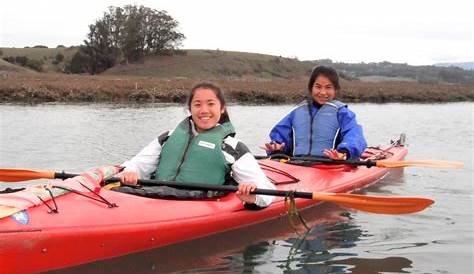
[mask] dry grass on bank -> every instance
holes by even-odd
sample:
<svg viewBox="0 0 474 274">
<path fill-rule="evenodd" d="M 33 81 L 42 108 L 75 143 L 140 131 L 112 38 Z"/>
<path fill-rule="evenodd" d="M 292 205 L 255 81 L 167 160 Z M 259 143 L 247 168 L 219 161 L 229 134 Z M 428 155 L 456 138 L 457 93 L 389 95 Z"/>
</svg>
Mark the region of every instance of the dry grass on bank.
<svg viewBox="0 0 474 274">
<path fill-rule="evenodd" d="M 23 102 L 27 103 L 52 102 L 183 102 L 188 91 L 191 87 L 202 79 L 181 77 L 177 78 L 163 78 L 120 76 L 98 76 L 54 74 L 31 74 L 10 72 L 8 73 L 0 73 L 0 102 Z M 474 86 L 452 85 L 437 85 L 419 84 L 411 82 L 384 82 L 372 83 L 356 81 L 344 81 L 340 99 L 346 102 L 437 102 L 474 101 Z M 225 90 L 228 100 L 232 102 L 264 104 L 295 103 L 303 100 L 306 93 L 306 78 L 285 80 L 281 79 L 266 79 L 247 77 L 241 78 L 229 78 L 209 79 L 219 84 Z"/>
</svg>

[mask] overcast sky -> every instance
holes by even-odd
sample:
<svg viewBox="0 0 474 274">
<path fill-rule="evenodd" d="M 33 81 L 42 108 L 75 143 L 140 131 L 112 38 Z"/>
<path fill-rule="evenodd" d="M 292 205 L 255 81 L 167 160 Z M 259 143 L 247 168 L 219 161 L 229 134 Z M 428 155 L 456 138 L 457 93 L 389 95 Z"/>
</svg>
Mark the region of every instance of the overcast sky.
<svg viewBox="0 0 474 274">
<path fill-rule="evenodd" d="M 179 30 L 187 37 L 183 42 L 183 49 L 215 49 L 261 53 L 291 57 L 296 57 L 301 60 L 311 60 L 327 58 L 341 62 L 375 62 L 386 61 L 419 65 L 428 65 L 439 62 L 458 62 L 474 60 L 474 21 L 472 0 L 452 0 L 448 1 L 428 0 L 399 0 L 395 1 L 373 0 L 344 1 L 336 0 L 317 1 L 313 0 L 219 0 L 171 0 L 135 1 L 83 0 L 79 1 L 51 0 L 46 1 L 6 0 L 1 3 L 0 47 L 19 47 L 39 45 L 54 47 L 60 44 L 67 46 L 81 44 L 86 37 L 89 25 L 102 16 L 108 6 L 123 6 L 127 4 L 143 5 L 154 9 L 166 11 L 181 24 Z"/>
</svg>

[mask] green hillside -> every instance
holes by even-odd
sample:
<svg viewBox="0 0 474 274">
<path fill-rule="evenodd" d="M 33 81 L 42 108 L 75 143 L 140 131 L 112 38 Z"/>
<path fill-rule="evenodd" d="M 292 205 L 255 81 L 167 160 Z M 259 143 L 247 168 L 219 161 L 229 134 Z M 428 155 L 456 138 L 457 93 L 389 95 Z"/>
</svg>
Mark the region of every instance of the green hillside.
<svg viewBox="0 0 474 274">
<path fill-rule="evenodd" d="M 217 76 L 228 77 L 287 78 L 293 78 L 308 75 L 313 65 L 311 62 L 303 62 L 293 59 L 269 55 L 249 53 L 212 50 L 186 50 L 177 55 L 171 56 L 152 56 L 139 63 L 124 65 L 118 65 L 104 72 L 103 74 L 110 75 L 125 75 L 144 76 L 167 77 L 213 77 Z"/>
</svg>

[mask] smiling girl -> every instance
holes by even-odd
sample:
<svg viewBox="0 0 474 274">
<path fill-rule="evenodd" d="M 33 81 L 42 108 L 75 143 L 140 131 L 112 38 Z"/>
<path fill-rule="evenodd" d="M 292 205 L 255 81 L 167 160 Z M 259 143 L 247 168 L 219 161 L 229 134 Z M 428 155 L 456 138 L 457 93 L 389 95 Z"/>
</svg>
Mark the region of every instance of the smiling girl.
<svg viewBox="0 0 474 274">
<path fill-rule="evenodd" d="M 205 183 L 218 185 L 227 184 L 231 179 L 239 184 L 237 195 L 243 202 L 261 207 L 267 206 L 273 201 L 273 196 L 255 195 L 249 193 L 256 188 L 275 189 L 274 185 L 270 183 L 246 145 L 234 137 L 235 131 L 230 121 L 222 91 L 217 85 L 207 82 L 202 82 L 193 87 L 188 97 L 187 106 L 191 115 L 179 123 L 174 130 L 165 132 L 156 138 L 139 153 L 131 159 L 122 164 L 125 169 L 121 176 L 122 183 L 130 185 L 136 185 L 138 179 L 148 179 L 152 177 L 158 180 L 183 182 L 188 183 Z M 195 199 L 210 198 L 221 195 L 210 191 L 186 190 L 164 187 L 143 187 L 138 188 L 134 187 L 120 187 L 118 191 L 149 197 L 185 199 Z"/>
<path fill-rule="evenodd" d="M 366 143 L 361 126 L 357 123 L 355 114 L 347 108 L 347 105 L 335 99 L 340 89 L 339 78 L 337 73 L 333 68 L 322 66 L 317 66 L 312 71 L 308 84 L 308 88 L 310 99 L 295 108 L 275 125 L 269 134 L 271 142 L 265 144 L 264 148 L 269 154 L 276 153 L 283 153 L 292 156 L 321 156 L 333 159 L 340 159 L 359 158 L 366 147 Z"/>
</svg>

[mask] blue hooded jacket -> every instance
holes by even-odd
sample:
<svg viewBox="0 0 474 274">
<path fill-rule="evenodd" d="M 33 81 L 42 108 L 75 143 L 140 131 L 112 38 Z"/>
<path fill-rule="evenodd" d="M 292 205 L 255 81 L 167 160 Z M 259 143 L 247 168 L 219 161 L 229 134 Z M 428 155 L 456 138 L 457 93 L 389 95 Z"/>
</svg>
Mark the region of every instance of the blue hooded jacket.
<svg viewBox="0 0 474 274">
<path fill-rule="evenodd" d="M 347 108 L 347 106 L 337 101 L 333 101 L 337 107 L 337 111 L 329 112 L 324 115 L 315 115 L 323 106 L 317 105 L 314 101 L 308 105 L 308 103 L 301 104 L 284 117 L 274 126 L 269 135 L 272 142 L 285 144 L 284 151 L 272 153 L 284 153 L 288 155 L 300 155 L 323 156 L 322 151 L 324 148 L 331 149 L 336 149 L 341 152 L 346 152 L 349 158 L 359 158 L 367 145 L 363 134 L 362 127 L 357 123 L 355 114 Z M 307 130 L 311 130 L 311 134 L 308 138 L 297 138 L 299 142 L 306 142 L 303 144 L 295 144 L 295 132 L 310 132 Z M 336 137 L 334 135 L 335 131 L 327 129 L 328 125 L 337 121 L 332 117 L 328 117 L 329 113 L 336 116 L 338 125 Z M 298 121 L 294 118 L 300 117 L 304 111 L 309 117 L 301 124 L 301 117 Z M 317 127 L 323 124 L 327 125 L 322 129 Z M 310 121 L 313 121 L 313 126 L 309 125 Z M 312 134 L 314 132 L 318 132 L 320 134 Z M 302 149 L 308 152 L 302 153 Z M 334 141 L 329 144 L 328 140 Z M 310 149 L 316 147 L 317 149 Z"/>
</svg>

